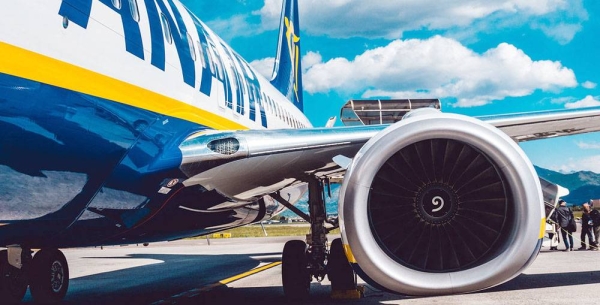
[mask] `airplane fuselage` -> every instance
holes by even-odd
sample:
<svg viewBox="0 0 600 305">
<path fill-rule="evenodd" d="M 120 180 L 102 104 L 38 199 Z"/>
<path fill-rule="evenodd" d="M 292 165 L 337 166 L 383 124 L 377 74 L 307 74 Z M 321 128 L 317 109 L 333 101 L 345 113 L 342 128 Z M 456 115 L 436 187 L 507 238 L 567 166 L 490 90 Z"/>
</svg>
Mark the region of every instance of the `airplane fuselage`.
<svg viewBox="0 0 600 305">
<path fill-rule="evenodd" d="M 0 175 L 0 245 L 25 244 L 31 247 L 60 247 L 140 242 L 172 239 L 201 234 L 258 221 L 280 210 L 280 206 L 268 198 L 235 206 L 230 209 L 210 210 L 215 206 L 227 204 L 230 199 L 201 186 L 183 187 L 179 144 L 191 134 L 207 130 L 225 130 L 310 127 L 310 123 L 302 113 L 262 76 L 200 21 L 176 1 L 170 0 L 45 0 L 15 2 L 0 11 L 3 26 L 0 35 Z"/>
</svg>

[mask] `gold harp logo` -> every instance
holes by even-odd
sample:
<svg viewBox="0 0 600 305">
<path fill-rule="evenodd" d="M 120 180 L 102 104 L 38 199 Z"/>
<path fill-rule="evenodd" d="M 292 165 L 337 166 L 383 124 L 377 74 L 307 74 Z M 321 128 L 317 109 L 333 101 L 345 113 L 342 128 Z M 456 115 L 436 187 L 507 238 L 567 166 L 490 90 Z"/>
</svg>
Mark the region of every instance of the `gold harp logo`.
<svg viewBox="0 0 600 305">
<path fill-rule="evenodd" d="M 287 17 L 284 17 L 284 21 L 286 28 L 286 39 L 291 62 L 293 67 L 293 89 L 296 96 L 296 101 L 300 101 L 298 94 L 298 72 L 299 58 L 300 54 L 298 44 L 300 37 L 295 34 L 294 26 Z"/>
</svg>

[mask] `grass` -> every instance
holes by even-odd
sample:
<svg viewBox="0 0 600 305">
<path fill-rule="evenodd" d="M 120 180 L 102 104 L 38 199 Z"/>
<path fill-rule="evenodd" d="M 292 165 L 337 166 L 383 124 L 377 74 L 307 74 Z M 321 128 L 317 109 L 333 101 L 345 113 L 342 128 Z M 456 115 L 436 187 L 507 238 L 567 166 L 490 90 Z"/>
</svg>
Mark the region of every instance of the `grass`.
<svg viewBox="0 0 600 305">
<path fill-rule="evenodd" d="M 267 233 L 268 237 L 281 236 L 304 236 L 309 233 L 310 229 L 309 225 L 264 225 L 265 229 Z M 225 234 L 230 233 L 232 238 L 243 237 L 265 237 L 264 233 L 260 225 L 250 225 L 222 231 L 218 232 L 220 235 L 221 233 Z M 336 229 L 330 232 L 332 234 L 338 234 L 340 233 L 339 229 Z M 195 237 L 198 238 L 206 238 L 204 237 Z M 213 235 L 208 235 L 211 237 Z"/>
</svg>

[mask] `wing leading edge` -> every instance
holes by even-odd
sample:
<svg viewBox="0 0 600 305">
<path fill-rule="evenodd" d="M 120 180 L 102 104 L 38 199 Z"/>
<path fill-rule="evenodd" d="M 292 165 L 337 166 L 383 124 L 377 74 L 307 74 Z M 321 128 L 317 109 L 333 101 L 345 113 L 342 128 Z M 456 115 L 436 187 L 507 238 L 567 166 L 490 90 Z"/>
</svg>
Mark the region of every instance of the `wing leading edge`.
<svg viewBox="0 0 600 305">
<path fill-rule="evenodd" d="M 535 112 L 477 117 L 477 118 L 490 124 L 498 128 L 514 139 L 519 142 L 549 138 L 577 134 L 600 131 L 600 107 L 594 107 L 571 110 L 566 110 Z"/>
</svg>

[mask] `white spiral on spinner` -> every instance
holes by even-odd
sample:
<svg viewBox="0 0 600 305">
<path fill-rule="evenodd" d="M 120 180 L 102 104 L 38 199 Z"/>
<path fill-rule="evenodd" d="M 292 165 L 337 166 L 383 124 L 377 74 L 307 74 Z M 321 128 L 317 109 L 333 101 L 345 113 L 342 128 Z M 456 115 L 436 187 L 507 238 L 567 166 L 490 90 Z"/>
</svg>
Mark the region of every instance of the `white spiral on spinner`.
<svg viewBox="0 0 600 305">
<path fill-rule="evenodd" d="M 432 212 L 436 212 L 440 211 L 443 207 L 444 206 L 444 202 L 443 198 L 439 196 L 435 196 L 434 198 L 433 196 L 432 203 L 435 206 L 441 205 L 439 207 L 432 210 Z"/>
</svg>

